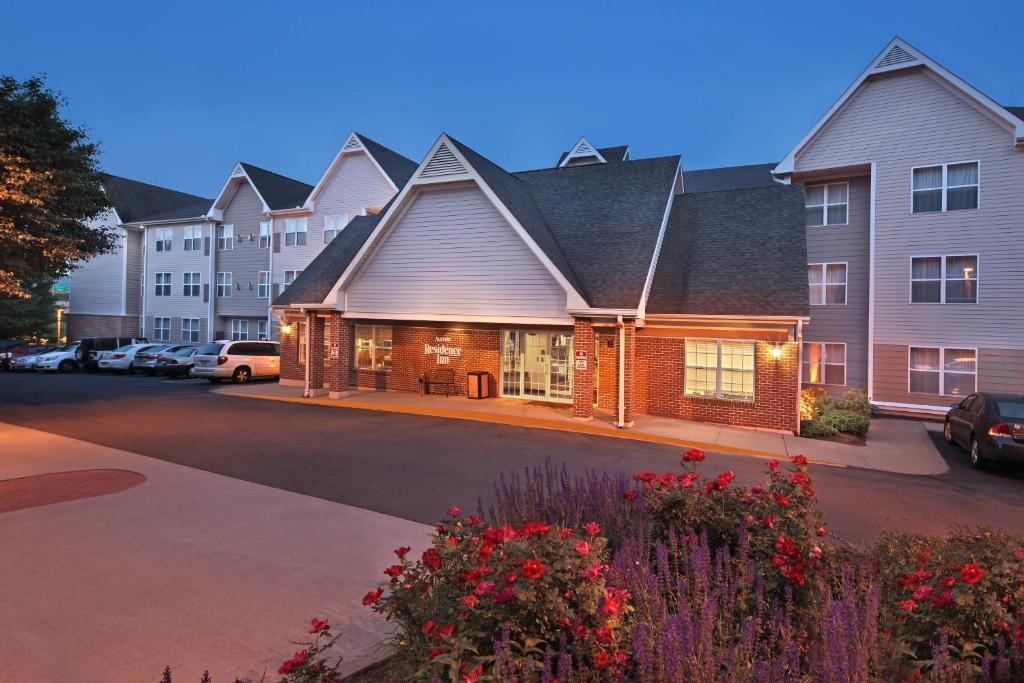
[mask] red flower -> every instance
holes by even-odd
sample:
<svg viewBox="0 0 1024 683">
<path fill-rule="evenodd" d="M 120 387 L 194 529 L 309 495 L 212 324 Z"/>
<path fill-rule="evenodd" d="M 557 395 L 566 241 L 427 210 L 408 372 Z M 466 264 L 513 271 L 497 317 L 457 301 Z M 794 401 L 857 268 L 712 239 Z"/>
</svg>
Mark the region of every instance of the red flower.
<svg viewBox="0 0 1024 683">
<path fill-rule="evenodd" d="M 777 474 L 779 470 L 780 464 L 778 460 L 772 460 L 767 463 L 767 466 L 772 473 L 773 474 Z"/>
<path fill-rule="evenodd" d="M 816 530 L 816 535 L 820 537 L 827 535 L 827 530 L 826 528 L 822 526 L 818 526 Z"/>
<path fill-rule="evenodd" d="M 516 531 L 509 526 L 505 525 L 497 528 L 491 527 L 486 528 L 481 534 L 481 537 L 485 542 L 496 545 L 516 538 Z"/>
<path fill-rule="evenodd" d="M 528 537 L 534 535 L 543 535 L 549 533 L 552 527 L 547 523 L 543 521 L 531 521 L 524 524 L 517 534 L 522 537 Z"/>
<path fill-rule="evenodd" d="M 750 490 L 750 495 L 758 495 L 762 493 L 764 489 L 762 484 L 758 483 L 753 486 Z"/>
<path fill-rule="evenodd" d="M 595 665 L 599 668 L 605 668 L 609 667 L 613 663 L 613 659 L 607 652 L 603 651 L 598 651 L 595 655 L 594 659 Z"/>
<path fill-rule="evenodd" d="M 657 476 L 654 472 L 642 471 L 633 476 L 635 480 L 645 483 L 651 482 L 657 478 Z"/>
<path fill-rule="evenodd" d="M 638 494 L 635 489 L 631 489 L 626 491 L 623 496 L 625 500 L 631 501 L 636 499 Z"/>
<path fill-rule="evenodd" d="M 515 572 L 507 572 L 500 577 L 504 583 L 510 584 L 514 584 L 518 578 Z"/>
<path fill-rule="evenodd" d="M 451 637 L 455 629 L 455 624 L 448 624 L 437 629 L 439 634 L 443 637 Z"/>
<path fill-rule="evenodd" d="M 978 563 L 962 564 L 960 578 L 966 583 L 972 585 L 978 583 L 983 577 L 985 573 L 980 567 Z"/>
<path fill-rule="evenodd" d="M 781 507 L 788 507 L 789 503 L 788 497 L 783 494 L 779 493 L 774 493 L 773 498 L 777 505 Z"/>
<path fill-rule="evenodd" d="M 932 608 L 944 608 L 953 604 L 952 595 L 952 590 L 946 589 L 936 596 L 932 602 Z"/>
<path fill-rule="evenodd" d="M 916 606 L 916 602 L 910 598 L 899 603 L 900 607 L 905 610 L 909 612 L 913 610 Z"/>
<path fill-rule="evenodd" d="M 311 626 L 309 632 L 311 634 L 315 634 L 327 631 L 330 629 L 330 622 L 326 619 L 320 619 L 314 618 L 311 622 Z"/>
<path fill-rule="evenodd" d="M 432 570 L 437 570 L 441 564 L 441 558 L 440 554 L 434 547 L 426 549 L 422 556 L 422 563 Z"/>
<path fill-rule="evenodd" d="M 472 608 L 476 606 L 479 602 L 479 598 L 475 595 L 472 594 L 464 596 L 460 599 L 460 603 L 464 606 Z"/>
<path fill-rule="evenodd" d="M 515 599 L 515 595 L 512 586 L 506 586 L 496 594 L 494 600 L 499 603 L 505 603 L 513 601 Z"/>
<path fill-rule="evenodd" d="M 385 574 L 393 578 L 396 578 L 400 576 L 403 570 L 403 568 L 399 565 L 392 565 L 384 570 Z"/>
<path fill-rule="evenodd" d="M 410 547 L 400 547 L 396 549 L 395 548 L 394 552 L 399 559 L 404 559 L 407 554 L 411 549 Z"/>
<path fill-rule="evenodd" d="M 799 466 L 807 466 L 808 462 L 806 457 L 802 455 L 796 455 L 792 457 L 792 461 Z"/>
<path fill-rule="evenodd" d="M 429 620 L 425 622 L 422 628 L 422 632 L 426 635 L 430 635 L 434 631 L 436 624 L 435 620 Z"/>
<path fill-rule="evenodd" d="M 546 568 L 538 559 L 529 559 L 524 562 L 522 569 L 522 573 L 525 578 L 532 580 L 538 579 L 546 572 Z"/>
<path fill-rule="evenodd" d="M 694 448 L 684 453 L 682 457 L 682 462 L 702 462 L 705 458 L 705 453 L 701 450 Z"/>
<path fill-rule="evenodd" d="M 469 673 L 463 675 L 460 680 L 460 683 L 475 683 L 483 673 L 483 669 L 482 665 L 479 665 Z"/>
<path fill-rule="evenodd" d="M 591 548 L 590 544 L 586 541 L 581 541 L 576 544 L 574 548 L 577 553 L 582 556 L 587 556 L 591 552 Z"/>
<path fill-rule="evenodd" d="M 467 521 L 470 526 L 474 526 L 478 525 L 482 522 L 482 518 L 478 515 L 469 516 Z"/>
<path fill-rule="evenodd" d="M 613 636 L 611 629 L 607 626 L 598 626 L 593 631 L 598 642 L 604 644 L 610 643 Z"/>
<path fill-rule="evenodd" d="M 602 607 L 602 612 L 608 616 L 613 617 L 617 616 L 621 611 L 621 601 L 617 595 L 610 593 L 606 593 Z"/>
<path fill-rule="evenodd" d="M 456 506 L 449 507 L 447 512 L 449 517 L 459 517 L 462 511 Z"/>
<path fill-rule="evenodd" d="M 604 566 L 600 563 L 593 563 L 584 570 L 584 574 L 590 581 L 596 581 L 602 578 Z"/>
<path fill-rule="evenodd" d="M 305 664 L 309 657 L 309 649 L 305 649 L 296 652 L 293 657 L 287 660 L 279 667 L 278 672 L 281 675 L 287 675 Z"/>
<path fill-rule="evenodd" d="M 584 525 L 584 530 L 587 534 L 591 536 L 595 536 L 601 532 L 601 528 L 597 523 L 593 522 L 589 522 Z"/>
<path fill-rule="evenodd" d="M 487 595 L 493 591 L 495 587 L 495 583 L 490 581 L 481 581 L 474 590 L 474 594 L 479 597 L 483 597 Z"/>
<path fill-rule="evenodd" d="M 429 651 L 428 656 L 431 660 L 432 659 L 443 654 L 449 653 L 447 649 L 439 648 L 434 648 Z"/>
<path fill-rule="evenodd" d="M 944 577 L 941 581 L 942 585 L 947 588 L 952 588 L 956 583 L 956 578 L 951 576 L 949 577 Z"/>
<path fill-rule="evenodd" d="M 363 597 L 362 602 L 363 606 L 369 606 L 374 604 L 378 602 L 383 592 L 383 589 L 379 587 L 370 591 Z"/>
<path fill-rule="evenodd" d="M 915 600 L 920 601 L 932 595 L 934 588 L 930 585 L 926 584 L 918 587 L 913 593 L 912 598 Z"/>
</svg>

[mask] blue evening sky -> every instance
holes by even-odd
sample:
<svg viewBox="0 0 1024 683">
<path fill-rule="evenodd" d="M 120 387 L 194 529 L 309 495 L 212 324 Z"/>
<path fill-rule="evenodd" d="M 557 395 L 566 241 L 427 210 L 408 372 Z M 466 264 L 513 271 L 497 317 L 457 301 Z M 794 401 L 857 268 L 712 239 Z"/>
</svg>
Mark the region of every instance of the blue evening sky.
<svg viewBox="0 0 1024 683">
<path fill-rule="evenodd" d="M 686 169 L 774 161 L 786 153 L 895 33 L 1005 105 L 1024 103 L 1024 15 L 1018 2 L 863 2 L 859 3 L 715 2 L 403 2 L 102 2 L 20 0 L 7 3 L 1 14 L 0 72 L 22 77 L 41 72 L 70 99 L 65 115 L 86 126 L 102 145 L 104 166 L 109 172 L 206 196 L 216 195 L 235 161 L 242 160 L 313 184 L 351 130 L 357 130 L 418 161 L 442 130 L 451 134 L 511 171 L 549 165 L 582 134 L 598 145 L 630 144 L 634 158 L 682 153 Z"/>
</svg>

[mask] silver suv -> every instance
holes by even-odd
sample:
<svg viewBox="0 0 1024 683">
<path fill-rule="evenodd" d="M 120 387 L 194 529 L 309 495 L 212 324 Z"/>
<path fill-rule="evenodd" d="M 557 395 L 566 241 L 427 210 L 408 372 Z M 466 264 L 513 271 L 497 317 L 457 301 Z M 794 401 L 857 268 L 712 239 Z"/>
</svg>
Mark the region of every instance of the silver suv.
<svg viewBox="0 0 1024 683">
<path fill-rule="evenodd" d="M 280 358 L 280 347 L 277 342 L 241 340 L 235 341 L 221 340 L 202 345 L 196 354 L 191 376 L 198 378 L 205 378 L 215 383 L 229 377 L 236 383 L 246 383 L 252 378 L 262 377 L 275 378 L 279 376 Z"/>
</svg>

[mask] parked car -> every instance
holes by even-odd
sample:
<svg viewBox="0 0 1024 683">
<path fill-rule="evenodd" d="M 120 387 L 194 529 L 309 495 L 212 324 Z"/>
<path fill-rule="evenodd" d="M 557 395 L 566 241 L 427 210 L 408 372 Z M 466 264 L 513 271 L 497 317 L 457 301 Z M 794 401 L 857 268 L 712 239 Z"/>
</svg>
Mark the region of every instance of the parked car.
<svg viewBox="0 0 1024 683">
<path fill-rule="evenodd" d="M 42 356 L 60 349 L 61 345 L 44 345 L 36 351 L 31 353 L 26 353 L 16 356 L 11 359 L 12 363 L 11 368 L 12 371 L 20 371 L 33 370 L 36 364 Z"/>
<path fill-rule="evenodd" d="M 154 349 L 158 346 L 150 343 L 133 344 L 125 345 L 111 351 L 104 351 L 99 354 L 98 361 L 98 366 L 100 370 L 120 371 L 124 372 L 133 373 L 135 369 L 135 361 L 138 353 Z"/>
<path fill-rule="evenodd" d="M 134 370 L 138 371 L 151 376 L 156 374 L 156 369 L 158 361 L 162 358 L 185 348 L 194 348 L 196 345 L 188 344 L 165 344 L 155 346 L 145 351 L 136 354 L 134 362 Z"/>
<path fill-rule="evenodd" d="M 22 369 L 31 369 L 32 366 L 26 361 L 19 362 L 22 358 L 29 357 L 35 357 L 60 348 L 60 344 L 47 344 L 25 343 L 25 344 L 9 347 L 7 351 L 0 353 L 0 356 L 4 356 L 1 361 L 7 370 Z"/>
<path fill-rule="evenodd" d="M 0 342 L 0 368 L 5 369 L 12 369 L 13 354 L 29 346 L 30 342 L 18 339 L 2 339 Z"/>
<path fill-rule="evenodd" d="M 1024 463 L 1024 395 L 986 392 L 978 392 L 968 396 L 961 401 L 952 405 L 946 416 L 944 426 L 944 438 L 950 444 L 956 443 L 968 450 L 971 463 L 976 468 L 982 469 L 991 461 Z"/>
<path fill-rule="evenodd" d="M 278 377 L 280 364 L 280 347 L 277 342 L 261 341 L 233 341 L 221 340 L 202 345 L 195 356 L 192 376 L 205 378 L 214 383 L 230 377 L 235 383 L 244 383 L 255 377 Z"/>
<path fill-rule="evenodd" d="M 194 359 L 199 347 L 187 347 L 163 356 L 156 361 L 155 372 L 159 375 L 166 375 L 171 378 L 186 377 L 189 375 L 194 363 Z"/>
<path fill-rule="evenodd" d="M 79 368 L 79 343 L 78 341 L 58 349 L 36 357 L 33 368 L 48 371 L 73 372 Z"/>
<path fill-rule="evenodd" d="M 94 371 L 98 369 L 99 352 L 112 351 L 122 346 L 140 343 L 148 343 L 148 339 L 144 338 L 120 337 L 87 337 L 79 340 L 79 364 L 85 369 Z"/>
</svg>

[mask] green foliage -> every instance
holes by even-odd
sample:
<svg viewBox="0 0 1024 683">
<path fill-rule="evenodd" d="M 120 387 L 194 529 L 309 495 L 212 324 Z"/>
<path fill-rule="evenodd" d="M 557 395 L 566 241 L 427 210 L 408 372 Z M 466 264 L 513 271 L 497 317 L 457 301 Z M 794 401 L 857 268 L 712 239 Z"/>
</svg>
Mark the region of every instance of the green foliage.
<svg viewBox="0 0 1024 683">
<path fill-rule="evenodd" d="M 837 406 L 840 409 L 869 417 L 873 414 L 873 407 L 864 391 L 857 389 L 850 389 L 844 393 L 842 398 Z"/>
<path fill-rule="evenodd" d="M 835 402 L 828 394 L 824 388 L 819 386 L 810 386 L 801 390 L 800 399 L 800 415 L 802 420 L 815 420 L 819 418 L 827 411 L 835 407 Z"/>
<path fill-rule="evenodd" d="M 1001 531 L 983 529 L 975 531 L 958 531 L 942 538 L 907 535 L 887 535 L 875 546 L 874 555 L 883 586 L 882 621 L 891 634 L 893 658 L 908 659 L 915 670 L 933 667 L 941 634 L 948 638 L 948 649 L 940 654 L 945 659 L 964 664 L 976 675 L 985 654 L 994 655 L 1004 646 L 1009 652 L 1010 658 L 1019 661 L 1024 653 L 1024 540 Z"/>
<path fill-rule="evenodd" d="M 870 427 L 870 418 L 860 413 L 842 409 L 834 409 L 826 412 L 818 421 L 819 428 L 831 429 L 837 432 L 853 434 L 859 436 L 866 436 Z"/>
<path fill-rule="evenodd" d="M 21 82 L 10 76 L 0 77 L 0 295 L 28 299 L 30 283 L 56 279 L 74 268 L 77 262 L 111 250 L 116 244 L 113 231 L 92 228 L 88 222 L 110 206 L 101 186 L 102 175 L 98 167 L 98 148 L 83 129 L 76 127 L 62 117 L 59 110 L 65 101 L 61 95 L 46 88 L 41 78 L 34 77 Z"/>
<path fill-rule="evenodd" d="M 31 298 L 27 299 L 0 295 L 0 338 L 14 338 L 35 340 L 44 339 L 55 341 L 56 325 L 56 300 L 51 291 L 51 285 L 49 281 L 27 284 L 26 289 Z"/>
<path fill-rule="evenodd" d="M 828 438 L 836 436 L 839 430 L 821 420 L 801 420 L 801 435 L 810 438 Z"/>
</svg>

